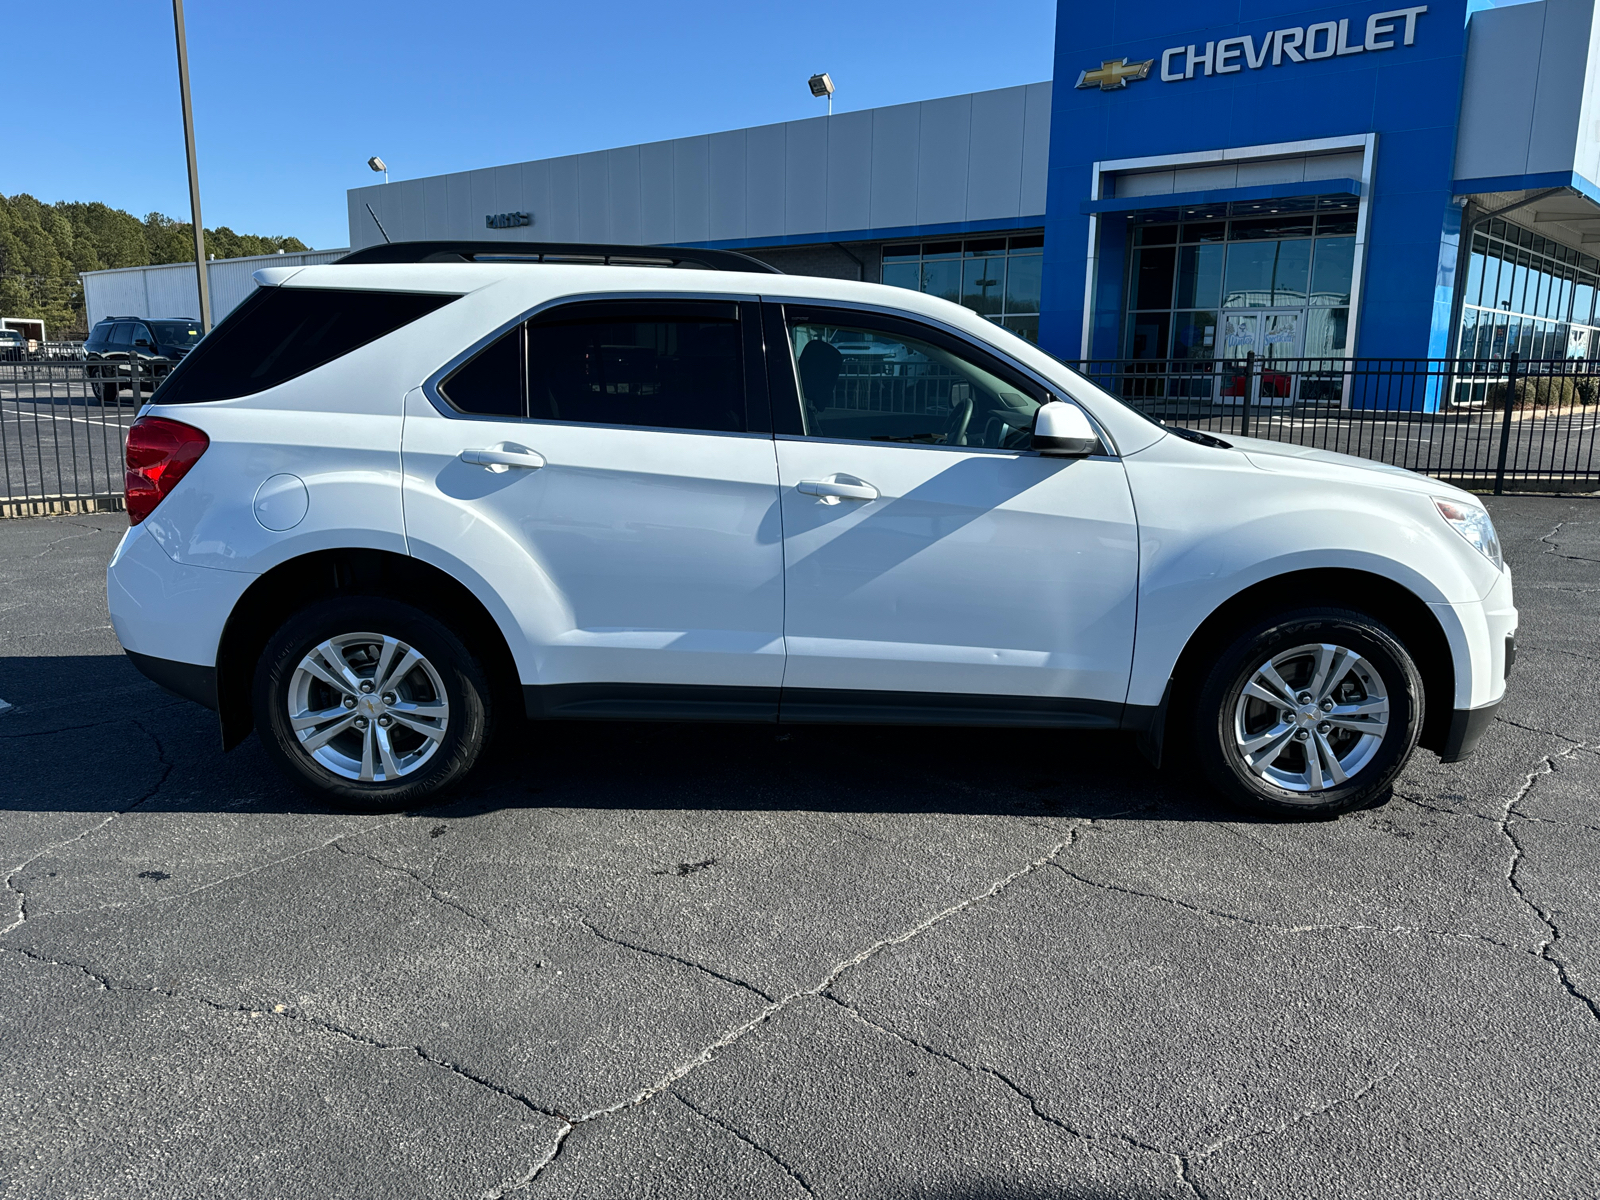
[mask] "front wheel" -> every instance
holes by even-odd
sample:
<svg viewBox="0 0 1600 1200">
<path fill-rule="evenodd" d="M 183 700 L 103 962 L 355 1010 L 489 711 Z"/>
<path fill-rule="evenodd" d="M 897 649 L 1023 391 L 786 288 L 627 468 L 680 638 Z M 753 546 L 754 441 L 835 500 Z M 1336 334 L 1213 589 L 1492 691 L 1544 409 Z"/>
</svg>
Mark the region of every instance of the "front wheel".
<svg viewBox="0 0 1600 1200">
<path fill-rule="evenodd" d="M 1194 746 L 1208 781 L 1237 803 L 1281 815 L 1330 816 L 1368 805 L 1385 791 L 1413 753 L 1422 729 L 1425 699 L 1419 671 L 1398 637 L 1369 616 L 1349 609 L 1317 608 L 1284 613 L 1259 622 L 1241 632 L 1223 652 L 1202 684 L 1195 712 Z"/>
<path fill-rule="evenodd" d="M 257 730 L 269 754 L 291 778 L 327 798 L 367 810 L 411 807 L 460 780 L 472 768 L 486 741 L 490 716 L 490 692 L 480 663 L 450 629 L 420 609 L 383 597 L 346 597 L 319 602 L 291 617 L 268 642 L 256 669 L 252 696 Z"/>
</svg>

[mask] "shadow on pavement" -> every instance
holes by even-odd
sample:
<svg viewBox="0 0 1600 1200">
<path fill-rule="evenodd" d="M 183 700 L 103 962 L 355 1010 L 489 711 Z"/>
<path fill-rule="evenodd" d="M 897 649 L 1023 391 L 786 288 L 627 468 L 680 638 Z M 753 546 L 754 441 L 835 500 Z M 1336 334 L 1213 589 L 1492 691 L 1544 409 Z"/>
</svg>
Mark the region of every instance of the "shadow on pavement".
<svg viewBox="0 0 1600 1200">
<path fill-rule="evenodd" d="M 430 810 L 463 818 L 500 809 L 558 807 L 605 809 L 951 813 L 1012 816 L 1274 822 L 1229 808 L 1179 765 L 1158 774 L 1137 752 L 1130 735 L 1031 729 L 602 722 L 553 722 L 506 729 L 465 786 Z M 221 752 L 214 714 L 149 684 L 123 656 L 0 657 L 0 696 L 18 707 L 0 720 L 0 809 L 45 811 L 142 809 L 320 811 L 322 806 L 278 775 L 253 737 L 228 755 Z"/>
</svg>

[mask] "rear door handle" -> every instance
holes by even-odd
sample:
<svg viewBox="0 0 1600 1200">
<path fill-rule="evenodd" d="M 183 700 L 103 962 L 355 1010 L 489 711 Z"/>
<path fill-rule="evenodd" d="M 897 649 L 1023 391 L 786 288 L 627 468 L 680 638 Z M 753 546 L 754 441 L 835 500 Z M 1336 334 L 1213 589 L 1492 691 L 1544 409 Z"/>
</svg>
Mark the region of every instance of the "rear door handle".
<svg viewBox="0 0 1600 1200">
<path fill-rule="evenodd" d="M 824 504 L 836 504 L 845 499 L 860 501 L 872 501 L 878 498 L 879 494 L 876 488 L 862 481 L 846 482 L 835 477 L 821 480 L 806 480 L 798 483 L 797 490 L 802 493 L 819 497 Z"/>
<path fill-rule="evenodd" d="M 495 473 L 502 473 L 511 468 L 538 469 L 547 464 L 545 458 L 537 452 L 509 443 L 502 443 L 489 448 L 463 450 L 459 457 L 465 463 L 482 466 Z"/>
</svg>

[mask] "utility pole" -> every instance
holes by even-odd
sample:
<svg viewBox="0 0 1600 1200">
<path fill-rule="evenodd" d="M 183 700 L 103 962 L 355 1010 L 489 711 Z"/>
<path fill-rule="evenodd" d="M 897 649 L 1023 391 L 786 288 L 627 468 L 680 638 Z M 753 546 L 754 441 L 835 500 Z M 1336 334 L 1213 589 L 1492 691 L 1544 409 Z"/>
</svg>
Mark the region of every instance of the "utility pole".
<svg viewBox="0 0 1600 1200">
<path fill-rule="evenodd" d="M 212 327 L 206 259 L 201 211 L 187 56 L 185 26 L 182 0 L 173 0 L 178 66 L 186 149 L 201 321 L 203 333 L 209 333 Z"/>
</svg>

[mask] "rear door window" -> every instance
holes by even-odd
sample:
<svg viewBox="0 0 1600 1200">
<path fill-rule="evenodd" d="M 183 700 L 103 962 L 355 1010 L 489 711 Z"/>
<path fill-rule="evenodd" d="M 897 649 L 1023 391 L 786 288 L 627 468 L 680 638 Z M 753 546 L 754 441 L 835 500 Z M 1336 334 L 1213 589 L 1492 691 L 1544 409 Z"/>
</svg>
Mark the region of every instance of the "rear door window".
<svg viewBox="0 0 1600 1200">
<path fill-rule="evenodd" d="M 313 370 L 394 331 L 458 298 L 450 295 L 335 289 L 274 287 L 258 289 L 194 347 L 165 380 L 153 401 L 160 404 L 189 403 L 235 398 L 260 392 Z"/>
<path fill-rule="evenodd" d="M 538 420 L 722 432 L 747 432 L 744 371 L 737 303 L 661 301 L 600 303 L 569 306 L 528 322 L 527 331 L 528 416 Z"/>
<path fill-rule="evenodd" d="M 438 392 L 452 407 L 465 414 L 581 424 L 614 425 L 692 431 L 740 433 L 766 429 L 764 380 L 759 339 L 759 318 L 752 304 L 747 328 L 737 302 L 664 300 L 581 302 L 546 312 L 503 334 L 443 380 Z M 760 407 L 753 421 L 747 409 L 747 397 L 754 394 Z M 758 386 L 752 391 L 745 372 L 754 370 Z"/>
</svg>

